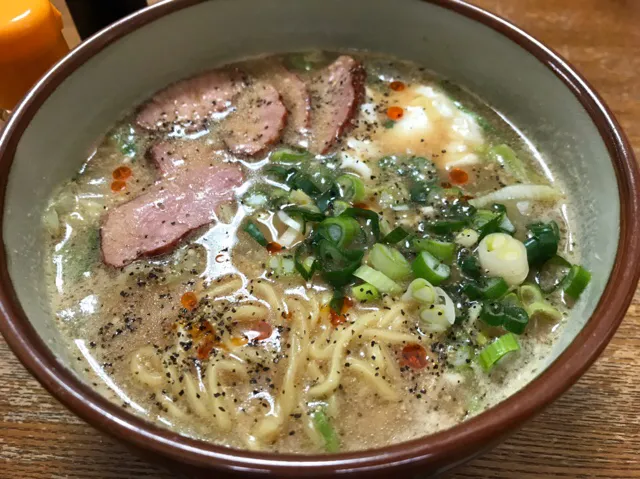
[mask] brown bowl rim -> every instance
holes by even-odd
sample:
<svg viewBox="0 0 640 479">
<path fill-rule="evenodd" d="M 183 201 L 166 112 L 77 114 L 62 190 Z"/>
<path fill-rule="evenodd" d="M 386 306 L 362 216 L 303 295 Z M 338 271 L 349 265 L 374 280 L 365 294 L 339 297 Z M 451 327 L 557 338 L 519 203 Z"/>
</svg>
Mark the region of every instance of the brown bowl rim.
<svg viewBox="0 0 640 479">
<path fill-rule="evenodd" d="M 371 472 L 389 467 L 426 466 L 444 469 L 488 447 L 538 412 L 570 387 L 597 358 L 618 328 L 632 299 L 640 273 L 640 243 L 633 239 L 640 236 L 640 214 L 639 173 L 632 150 L 619 124 L 598 94 L 568 63 L 552 50 L 522 30 L 498 16 L 459 0 L 422 0 L 457 13 L 491 28 L 517 44 L 549 68 L 574 94 L 591 117 L 608 149 L 615 170 L 620 196 L 620 240 L 614 266 L 607 285 L 590 320 L 570 345 L 543 374 L 505 401 L 478 416 L 447 430 L 418 439 L 378 449 L 330 455 L 302 455 L 263 453 L 232 449 L 185 437 L 151 424 L 103 398 L 78 379 L 56 359 L 31 325 L 18 300 L 8 273 L 6 250 L 0 251 L 0 329 L 10 347 L 23 364 L 49 392 L 72 411 L 94 426 L 140 449 L 159 454 L 176 461 L 204 468 L 295 476 L 351 472 Z M 144 9 L 109 27 L 82 44 L 52 69 L 28 94 L 14 113 L 0 139 L 0 220 L 4 219 L 4 201 L 10 168 L 21 136 L 40 107 L 57 86 L 92 56 L 120 38 L 163 16 L 207 0 L 173 0 Z M 0 238 L 4 247 L 3 231 Z"/>
</svg>

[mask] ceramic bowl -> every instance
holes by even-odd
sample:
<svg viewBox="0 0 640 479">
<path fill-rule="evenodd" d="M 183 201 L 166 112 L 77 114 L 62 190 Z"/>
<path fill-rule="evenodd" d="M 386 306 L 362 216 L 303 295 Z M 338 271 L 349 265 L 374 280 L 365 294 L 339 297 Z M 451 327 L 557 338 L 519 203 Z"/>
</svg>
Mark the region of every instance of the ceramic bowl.
<svg viewBox="0 0 640 479">
<path fill-rule="evenodd" d="M 145 9 L 97 34 L 56 65 L 17 108 L 2 136 L 0 147 L 0 179 L 3 251 L 0 255 L 2 334 L 21 361 L 55 397 L 89 423 L 153 457 L 196 475 L 216 471 L 237 475 L 322 476 L 348 472 L 369 477 L 407 471 L 424 477 L 443 472 L 491 447 L 570 387 L 598 356 L 612 336 L 627 310 L 638 280 L 640 223 L 637 164 L 621 129 L 598 95 L 565 61 L 534 38 L 496 16 L 459 1 L 379 0 L 173 0 Z M 366 49 L 412 60 L 470 89 L 496 108 L 534 141 L 577 203 L 580 242 L 586 267 L 593 272 L 592 284 L 575 309 L 544 370 L 533 382 L 498 406 L 451 429 L 419 439 L 374 450 L 332 455 L 300 456 L 259 453 L 229 449 L 183 437 L 149 423 L 99 396 L 70 368 L 71 361 L 53 325 L 44 290 L 41 214 L 53 187 L 74 174 L 100 136 L 127 110 L 170 82 L 213 66 L 256 54 L 311 49 Z"/>
</svg>

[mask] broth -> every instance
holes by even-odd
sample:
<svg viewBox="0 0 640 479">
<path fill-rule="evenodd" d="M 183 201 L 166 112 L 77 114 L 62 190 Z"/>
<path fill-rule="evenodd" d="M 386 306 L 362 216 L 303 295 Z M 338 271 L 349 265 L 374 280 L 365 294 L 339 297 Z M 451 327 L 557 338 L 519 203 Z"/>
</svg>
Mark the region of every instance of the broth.
<svg viewBox="0 0 640 479">
<path fill-rule="evenodd" d="M 505 399 L 540 373 L 571 305 L 584 288 L 585 271 L 569 265 L 578 260 L 570 204 L 539 151 L 498 113 L 467 91 L 415 65 L 375 54 L 306 52 L 246 61 L 169 87 L 117 123 L 83 165 L 76 177 L 56 190 L 45 216 L 48 280 L 55 321 L 77 356 L 77 370 L 101 393 L 147 419 L 185 435 L 232 447 L 298 453 L 350 451 L 388 445 L 447 429 Z"/>
</svg>

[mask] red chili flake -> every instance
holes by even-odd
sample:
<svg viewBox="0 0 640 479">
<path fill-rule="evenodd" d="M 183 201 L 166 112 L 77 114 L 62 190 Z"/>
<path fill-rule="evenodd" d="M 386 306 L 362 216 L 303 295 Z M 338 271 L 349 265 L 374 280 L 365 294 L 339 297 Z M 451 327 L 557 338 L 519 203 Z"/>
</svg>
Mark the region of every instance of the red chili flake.
<svg viewBox="0 0 640 479">
<path fill-rule="evenodd" d="M 333 309 L 330 308 L 330 312 L 331 322 L 334 327 L 335 327 L 346 322 L 346 314 L 349 310 L 354 304 L 353 300 L 349 297 L 345 297 L 342 305 L 340 314 L 336 313 Z"/>
<path fill-rule="evenodd" d="M 260 341 L 268 339 L 272 335 L 273 329 L 271 325 L 267 321 L 261 320 L 255 323 L 251 326 L 249 330 L 245 331 L 245 335 L 250 341 L 255 340 Z"/>
<path fill-rule="evenodd" d="M 190 311 L 194 309 L 197 306 L 198 302 L 197 296 L 192 292 L 185 292 L 181 297 L 181 303 L 183 307 Z"/>
<path fill-rule="evenodd" d="M 451 183 L 455 184 L 462 185 L 466 184 L 469 180 L 469 176 L 467 172 L 459 168 L 454 168 L 449 171 L 449 178 Z"/>
<path fill-rule="evenodd" d="M 406 85 L 401 81 L 394 81 L 390 83 L 390 88 L 395 91 L 403 91 L 406 87 Z"/>
<path fill-rule="evenodd" d="M 402 108 L 398 106 L 392 106 L 388 108 L 386 113 L 389 118 L 394 121 L 398 120 L 402 118 L 404 114 L 403 108 Z"/>
<path fill-rule="evenodd" d="M 345 315 L 336 313 L 333 309 L 330 310 L 330 314 L 331 320 L 330 318 L 331 324 L 335 327 L 336 327 L 345 322 L 346 322 L 346 317 Z"/>
<path fill-rule="evenodd" d="M 357 208 L 364 209 L 370 209 L 370 206 L 366 203 L 355 203 L 353 206 Z"/>
<path fill-rule="evenodd" d="M 112 175 L 113 179 L 118 180 L 124 181 L 131 177 L 132 175 L 132 171 L 129 167 L 125 166 L 121 166 L 112 171 Z"/>
<path fill-rule="evenodd" d="M 248 343 L 248 339 L 245 337 L 232 337 L 231 340 L 231 344 L 234 346 L 238 347 L 243 346 Z"/>
<path fill-rule="evenodd" d="M 266 247 L 267 251 L 271 254 L 274 254 L 280 252 L 283 248 L 283 246 L 276 242 L 269 242 Z"/>
<path fill-rule="evenodd" d="M 410 344 L 405 346 L 402 350 L 401 355 L 401 362 L 400 360 L 402 366 L 407 366 L 413 369 L 421 369 L 427 366 L 428 362 L 427 353 L 423 346 L 416 344 Z"/>
<path fill-rule="evenodd" d="M 119 192 L 125 189 L 126 188 L 126 184 L 124 181 L 120 180 L 116 180 L 111 183 L 111 190 L 114 192 Z"/>
<path fill-rule="evenodd" d="M 197 353 L 197 359 L 204 360 L 208 358 L 215 345 L 215 341 L 211 338 L 206 338 L 203 343 L 198 346 Z"/>
<path fill-rule="evenodd" d="M 221 253 L 217 255 L 216 254 L 215 261 L 218 263 L 223 263 L 225 260 L 225 255 Z"/>
</svg>

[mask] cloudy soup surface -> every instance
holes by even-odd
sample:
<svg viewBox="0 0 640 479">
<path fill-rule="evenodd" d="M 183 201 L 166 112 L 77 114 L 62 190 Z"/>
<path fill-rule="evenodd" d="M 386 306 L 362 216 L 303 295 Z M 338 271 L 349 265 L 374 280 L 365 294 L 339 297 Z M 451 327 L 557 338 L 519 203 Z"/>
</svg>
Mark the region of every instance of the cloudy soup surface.
<svg viewBox="0 0 640 479">
<path fill-rule="evenodd" d="M 374 448 L 417 438 L 454 426 L 508 397 L 540 373 L 575 301 L 589 282 L 590 274 L 581 267 L 570 200 L 534 145 L 480 98 L 416 65 L 373 54 L 308 52 L 250 60 L 218 68 L 167 86 L 115 124 L 73 178 L 56 190 L 44 215 L 49 293 L 55 321 L 73 353 L 79 373 L 102 394 L 148 420 L 185 435 L 236 448 L 309 454 Z"/>
</svg>

